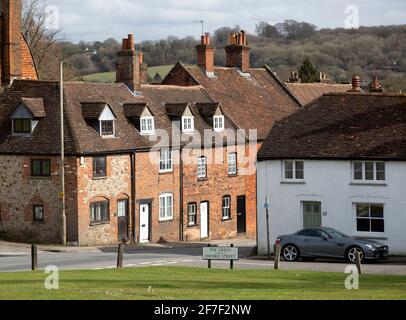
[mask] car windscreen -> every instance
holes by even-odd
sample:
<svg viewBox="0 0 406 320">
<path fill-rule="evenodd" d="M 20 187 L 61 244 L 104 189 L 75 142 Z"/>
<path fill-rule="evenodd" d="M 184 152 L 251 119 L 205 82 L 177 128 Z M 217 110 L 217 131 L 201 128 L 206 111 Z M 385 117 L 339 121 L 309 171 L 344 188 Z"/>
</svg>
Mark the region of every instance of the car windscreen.
<svg viewBox="0 0 406 320">
<path fill-rule="evenodd" d="M 345 234 L 334 229 L 325 229 L 326 232 L 333 238 L 349 238 L 349 236 Z"/>
</svg>

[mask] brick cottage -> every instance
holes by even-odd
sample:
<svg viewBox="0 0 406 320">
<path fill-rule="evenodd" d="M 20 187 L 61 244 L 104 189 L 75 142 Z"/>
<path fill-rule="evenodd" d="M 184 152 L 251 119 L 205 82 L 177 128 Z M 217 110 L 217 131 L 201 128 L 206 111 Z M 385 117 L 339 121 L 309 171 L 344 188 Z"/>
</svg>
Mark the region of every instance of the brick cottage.
<svg viewBox="0 0 406 320">
<path fill-rule="evenodd" d="M 69 82 L 64 85 L 66 224 L 67 242 L 82 245 L 99 245 L 116 243 L 124 239 L 135 242 L 198 241 L 209 239 L 226 239 L 241 236 L 256 238 L 256 154 L 274 123 L 301 108 L 301 103 L 289 89 L 268 67 L 250 68 L 246 32 L 230 35 L 230 44 L 226 47 L 227 67 L 214 67 L 214 51 L 208 35 L 202 36 L 201 43 L 197 48 L 198 65 L 190 68 L 178 63 L 160 85 L 147 84 L 147 66 L 143 62 L 142 53 L 135 50 L 134 35 L 123 40 L 122 49 L 118 52 L 117 82 L 113 84 Z M 0 232 L 10 238 L 25 241 L 63 243 L 62 203 L 61 199 L 59 82 L 37 80 L 35 66 L 20 31 L 21 1 L 2 1 L 1 32 L 1 66 L 2 92 L 0 96 Z"/>
</svg>

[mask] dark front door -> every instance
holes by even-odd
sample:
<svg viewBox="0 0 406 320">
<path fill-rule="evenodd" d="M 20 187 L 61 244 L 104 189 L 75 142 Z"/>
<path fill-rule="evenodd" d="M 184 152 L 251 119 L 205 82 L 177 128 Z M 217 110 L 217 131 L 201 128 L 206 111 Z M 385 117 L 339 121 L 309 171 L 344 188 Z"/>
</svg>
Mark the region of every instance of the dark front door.
<svg viewBox="0 0 406 320">
<path fill-rule="evenodd" d="M 129 205 L 128 200 L 119 200 L 117 204 L 118 227 L 118 235 L 119 241 L 127 241 L 128 239 L 128 209 Z"/>
<path fill-rule="evenodd" d="M 245 196 L 241 196 L 237 198 L 237 228 L 238 234 L 241 234 L 246 233 L 246 198 Z"/>
</svg>

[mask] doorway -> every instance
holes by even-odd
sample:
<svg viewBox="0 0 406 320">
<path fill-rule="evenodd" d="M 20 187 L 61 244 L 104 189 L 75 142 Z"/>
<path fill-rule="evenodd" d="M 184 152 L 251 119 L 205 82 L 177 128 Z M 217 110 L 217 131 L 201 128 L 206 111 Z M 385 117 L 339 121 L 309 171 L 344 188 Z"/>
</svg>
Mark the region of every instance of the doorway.
<svg viewBox="0 0 406 320">
<path fill-rule="evenodd" d="M 200 205 L 200 215 L 201 235 L 201 239 L 204 239 L 209 237 L 209 203 L 207 202 L 202 202 Z"/>
<path fill-rule="evenodd" d="M 149 204 L 141 204 L 140 207 L 140 243 L 146 243 L 150 242 L 150 211 L 151 205 Z"/>
<path fill-rule="evenodd" d="M 239 196 L 237 199 L 237 230 L 238 234 L 245 234 L 246 232 L 246 196 Z"/>
<path fill-rule="evenodd" d="M 319 202 L 303 202 L 303 225 L 305 229 L 308 228 L 318 228 L 322 226 L 322 222 L 321 203 Z"/>
<path fill-rule="evenodd" d="M 118 235 L 119 241 L 127 241 L 129 237 L 128 228 L 128 223 L 129 209 L 128 211 L 129 206 L 129 202 L 126 198 L 122 200 L 118 200 L 117 205 L 118 228 Z"/>
</svg>

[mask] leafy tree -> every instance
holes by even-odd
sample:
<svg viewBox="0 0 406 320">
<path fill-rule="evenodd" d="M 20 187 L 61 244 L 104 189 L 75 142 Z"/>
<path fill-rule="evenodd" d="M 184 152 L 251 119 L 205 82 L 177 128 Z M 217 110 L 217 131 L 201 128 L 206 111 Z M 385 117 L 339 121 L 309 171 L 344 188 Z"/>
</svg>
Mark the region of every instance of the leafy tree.
<svg viewBox="0 0 406 320">
<path fill-rule="evenodd" d="M 310 83 L 317 82 L 321 79 L 319 79 L 320 75 L 318 71 L 316 69 L 311 62 L 309 58 L 306 58 L 303 62 L 299 70 L 299 76 L 301 79 L 303 83 Z"/>
</svg>

